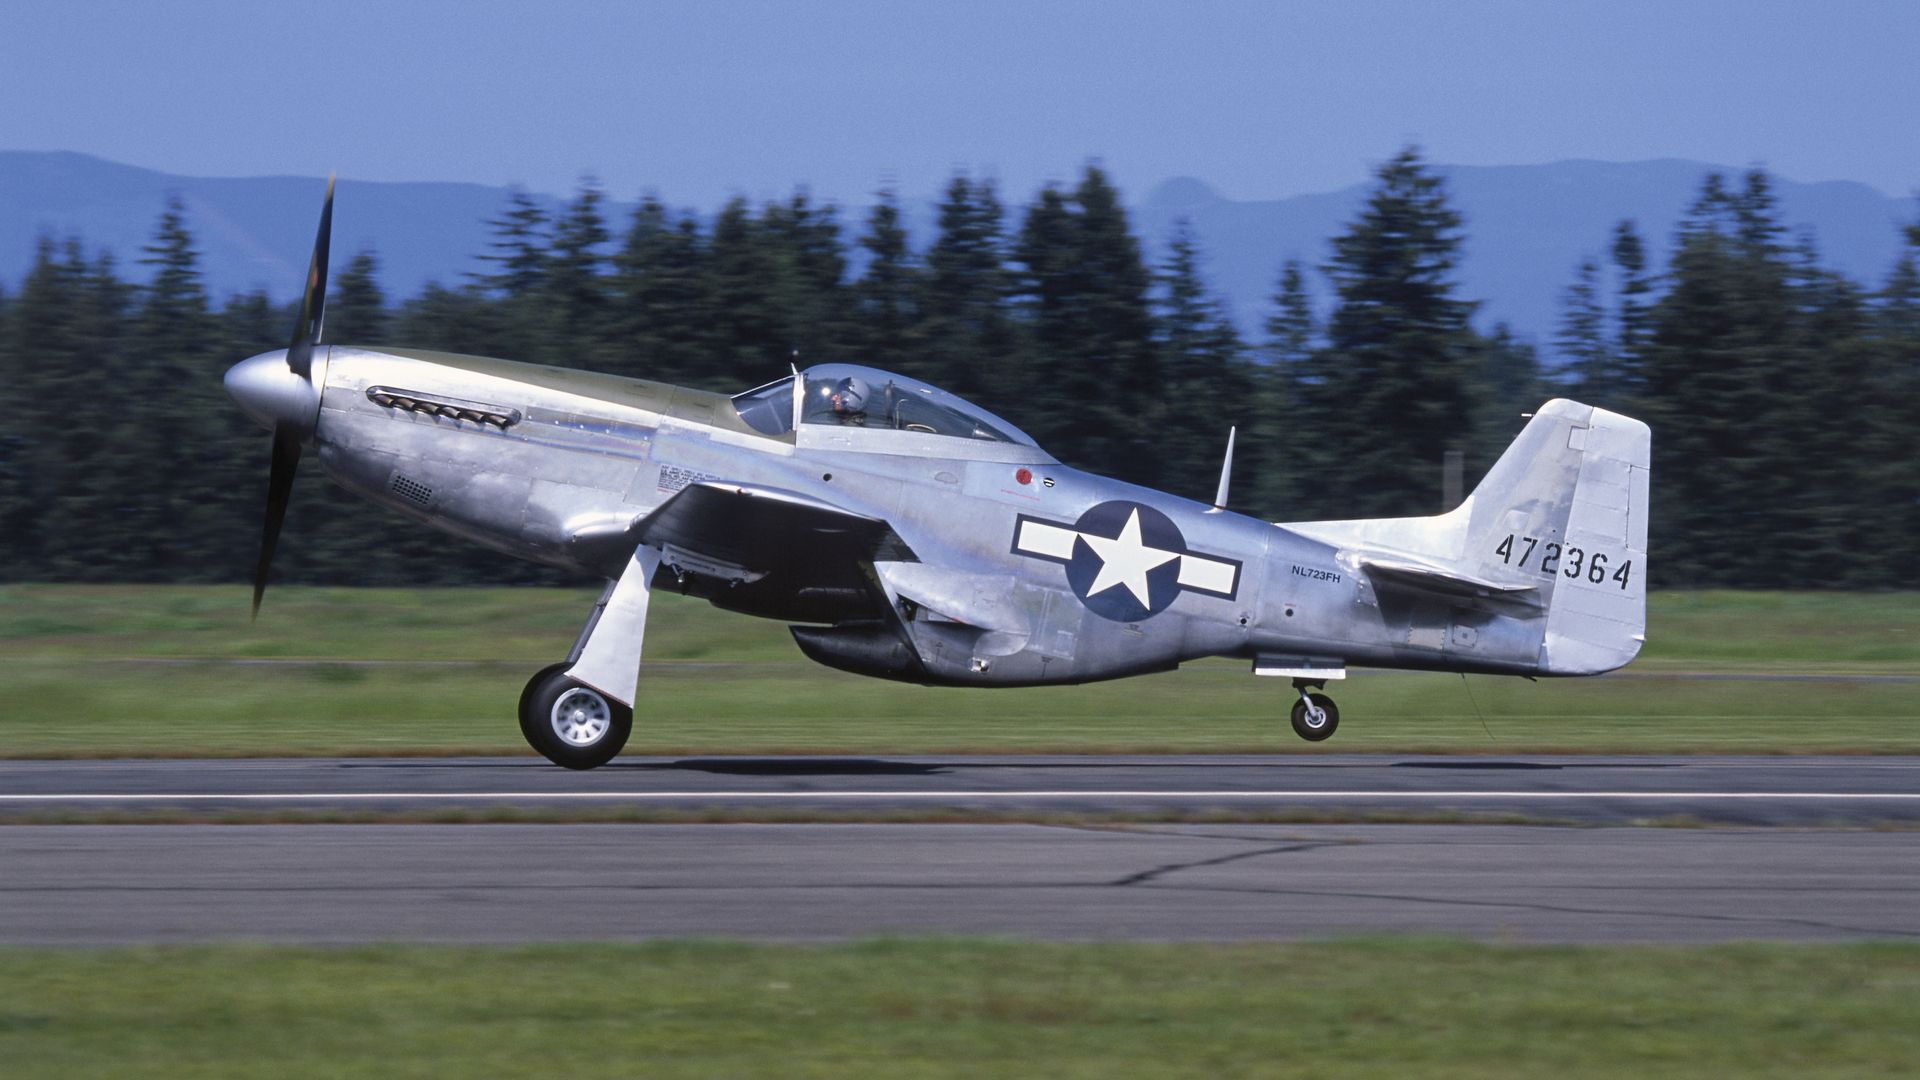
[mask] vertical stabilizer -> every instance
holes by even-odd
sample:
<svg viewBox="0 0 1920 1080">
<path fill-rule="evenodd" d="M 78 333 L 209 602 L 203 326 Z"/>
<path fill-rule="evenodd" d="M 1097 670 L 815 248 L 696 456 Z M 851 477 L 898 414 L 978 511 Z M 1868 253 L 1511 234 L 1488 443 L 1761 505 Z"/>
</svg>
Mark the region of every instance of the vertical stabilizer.
<svg viewBox="0 0 1920 1080">
<path fill-rule="evenodd" d="M 1463 569 L 1482 578 L 1537 587 L 1547 612 L 1538 663 L 1544 674 L 1584 675 L 1612 670 L 1635 658 L 1644 639 L 1650 432 L 1643 422 L 1609 411 L 1560 398 L 1544 404 L 1456 513 L 1466 512 Z"/>
</svg>

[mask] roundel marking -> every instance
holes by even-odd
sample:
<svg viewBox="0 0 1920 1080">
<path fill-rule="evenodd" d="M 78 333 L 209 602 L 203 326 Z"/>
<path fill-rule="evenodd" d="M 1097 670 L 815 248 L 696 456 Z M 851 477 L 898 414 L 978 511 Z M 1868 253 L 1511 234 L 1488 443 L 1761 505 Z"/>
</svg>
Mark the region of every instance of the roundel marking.
<svg viewBox="0 0 1920 1080">
<path fill-rule="evenodd" d="M 1176 523 L 1163 512 L 1143 503 L 1115 499 L 1092 506 L 1070 526 L 1022 515 L 1016 523 L 1013 552 L 1064 564 L 1069 587 L 1088 609 L 1101 617 L 1120 622 L 1138 622 L 1164 611 L 1187 589 L 1232 600 L 1237 591 L 1240 562 L 1190 551 Z"/>
</svg>

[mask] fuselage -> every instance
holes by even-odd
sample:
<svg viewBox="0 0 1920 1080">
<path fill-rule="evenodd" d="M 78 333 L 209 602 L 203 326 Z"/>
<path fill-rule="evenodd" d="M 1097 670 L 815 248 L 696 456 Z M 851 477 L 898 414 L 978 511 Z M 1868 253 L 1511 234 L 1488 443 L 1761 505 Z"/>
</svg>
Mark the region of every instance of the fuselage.
<svg viewBox="0 0 1920 1080">
<path fill-rule="evenodd" d="M 668 552 L 653 584 L 706 597 L 725 608 L 816 627 L 795 633 L 811 656 L 849 669 L 921 682 L 980 685 L 1074 683 L 1163 670 L 1206 656 L 1525 674 L 1537 669 L 1539 633 L 1495 604 L 1424 612 L 1375 590 L 1341 549 L 1255 518 L 1067 467 L 1028 442 L 985 442 L 917 431 L 887 432 L 798 424 L 776 433 L 757 430 L 726 395 L 589 372 L 424 351 L 331 346 L 315 352 L 315 382 L 323 389 L 311 443 L 329 476 L 359 494 L 437 527 L 518 557 L 602 577 L 616 577 L 631 551 L 628 531 L 689 484 L 728 483 L 789 492 L 891 524 L 915 558 L 876 561 L 867 588 L 772 588 L 752 578 L 754 568 L 705 565 L 698 552 Z M 1409 633 L 1424 621 L 1436 624 L 1430 634 Z"/>
</svg>

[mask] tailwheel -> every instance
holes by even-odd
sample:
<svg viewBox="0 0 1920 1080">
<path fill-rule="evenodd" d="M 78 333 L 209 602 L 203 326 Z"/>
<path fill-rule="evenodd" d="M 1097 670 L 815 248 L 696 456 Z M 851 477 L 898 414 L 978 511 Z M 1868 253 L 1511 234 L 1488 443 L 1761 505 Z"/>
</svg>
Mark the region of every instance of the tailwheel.
<svg viewBox="0 0 1920 1080">
<path fill-rule="evenodd" d="M 631 735 L 632 709 L 598 690 L 565 675 L 569 665 L 563 663 L 546 667 L 531 678 L 521 696 L 519 714 L 521 730 L 529 745 L 549 760 L 569 769 L 585 770 L 601 766 L 618 754 Z"/>
<path fill-rule="evenodd" d="M 1291 711 L 1291 725 L 1296 734 L 1309 741 L 1318 742 L 1328 738 L 1336 731 L 1339 721 L 1339 711 L 1332 699 L 1325 694 L 1302 691 L 1300 699 L 1293 704 Z"/>
</svg>

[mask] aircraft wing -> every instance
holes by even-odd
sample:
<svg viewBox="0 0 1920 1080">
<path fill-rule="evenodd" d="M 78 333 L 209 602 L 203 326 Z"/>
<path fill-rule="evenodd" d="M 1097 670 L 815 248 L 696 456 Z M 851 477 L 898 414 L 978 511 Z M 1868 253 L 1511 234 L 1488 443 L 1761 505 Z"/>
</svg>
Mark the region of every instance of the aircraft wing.
<svg viewBox="0 0 1920 1080">
<path fill-rule="evenodd" d="M 639 542 L 663 549 L 663 566 L 703 578 L 701 592 L 722 607 L 739 607 L 798 621 L 831 621 L 851 613 L 884 609 L 887 601 L 874 576 L 873 561 L 917 561 L 917 556 L 887 521 L 852 512 L 815 498 L 776 488 L 709 482 L 689 485 L 635 525 L 630 534 Z"/>
</svg>

